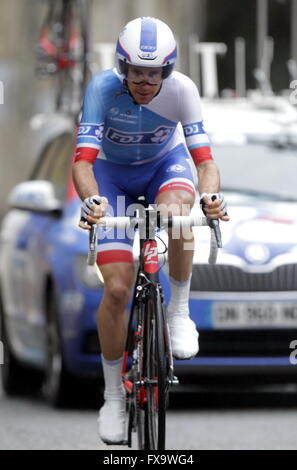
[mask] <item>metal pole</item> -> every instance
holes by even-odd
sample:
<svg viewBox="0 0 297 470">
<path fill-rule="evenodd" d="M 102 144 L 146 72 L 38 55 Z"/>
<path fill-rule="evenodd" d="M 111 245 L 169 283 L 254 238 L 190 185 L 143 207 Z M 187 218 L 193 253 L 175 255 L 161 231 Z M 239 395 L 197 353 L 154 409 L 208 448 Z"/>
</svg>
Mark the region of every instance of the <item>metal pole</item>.
<svg viewBox="0 0 297 470">
<path fill-rule="evenodd" d="M 239 37 L 235 39 L 235 82 L 236 96 L 240 97 L 244 97 L 246 94 L 246 74 L 245 51 L 245 41 L 243 37 Z"/>
<path fill-rule="evenodd" d="M 291 32 L 290 30 L 291 36 L 290 59 L 293 59 L 296 63 L 297 61 L 297 0 L 291 0 Z"/>
<path fill-rule="evenodd" d="M 200 73 L 199 56 L 196 50 L 197 44 L 199 43 L 199 39 L 197 35 L 193 34 L 189 36 L 189 44 L 188 48 L 189 54 L 189 75 L 191 79 L 195 82 L 199 89 L 200 89 Z"/>
<path fill-rule="evenodd" d="M 268 4 L 267 0 L 257 0 L 257 69 L 263 69 L 263 64 L 264 46 L 266 38 L 268 34 Z"/>
</svg>

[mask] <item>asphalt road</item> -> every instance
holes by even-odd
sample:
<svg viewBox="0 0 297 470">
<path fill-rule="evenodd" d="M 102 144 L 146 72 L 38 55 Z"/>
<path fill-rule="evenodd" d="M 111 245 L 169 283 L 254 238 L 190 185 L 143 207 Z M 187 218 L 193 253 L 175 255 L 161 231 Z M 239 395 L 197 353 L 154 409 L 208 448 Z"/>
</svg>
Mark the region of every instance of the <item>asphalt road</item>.
<svg viewBox="0 0 297 470">
<path fill-rule="evenodd" d="M 233 450 L 268 449 L 297 449 L 297 390 L 291 389 L 284 393 L 241 394 L 223 393 L 209 394 L 193 393 L 186 395 L 175 395 L 171 401 L 173 408 L 168 411 L 167 430 L 167 448 L 177 450 L 207 450 L 224 449 Z M 48 406 L 41 397 L 9 398 L 4 395 L 0 386 L 0 450 L 30 449 L 37 450 L 110 450 L 127 448 L 103 445 L 97 436 L 97 407 L 94 405 L 77 409 L 55 410 Z"/>
</svg>

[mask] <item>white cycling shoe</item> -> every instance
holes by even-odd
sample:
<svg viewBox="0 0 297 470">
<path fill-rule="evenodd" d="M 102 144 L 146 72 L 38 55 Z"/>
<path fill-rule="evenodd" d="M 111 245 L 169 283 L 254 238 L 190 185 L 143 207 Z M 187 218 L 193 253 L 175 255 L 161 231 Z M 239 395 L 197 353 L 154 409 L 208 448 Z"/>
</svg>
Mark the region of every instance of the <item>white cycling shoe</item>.
<svg viewBox="0 0 297 470">
<path fill-rule="evenodd" d="M 125 444 L 126 440 L 126 402 L 125 397 L 122 399 L 112 399 L 106 400 L 103 406 L 99 412 L 98 423 L 98 427 L 99 435 L 102 441 L 107 444 Z"/>
<path fill-rule="evenodd" d="M 172 352 L 175 359 L 179 359 L 184 360 L 193 358 L 199 352 L 198 337 L 199 335 L 194 322 L 190 318 L 189 316 L 173 315 L 168 318 L 169 329 L 171 340 Z"/>
</svg>

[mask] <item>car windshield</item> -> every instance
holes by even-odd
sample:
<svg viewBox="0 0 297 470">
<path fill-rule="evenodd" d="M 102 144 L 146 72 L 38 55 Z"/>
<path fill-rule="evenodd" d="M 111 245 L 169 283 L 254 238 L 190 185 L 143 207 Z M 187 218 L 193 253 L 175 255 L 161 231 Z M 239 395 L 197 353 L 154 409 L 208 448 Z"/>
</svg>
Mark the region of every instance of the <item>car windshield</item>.
<svg viewBox="0 0 297 470">
<path fill-rule="evenodd" d="M 217 164 L 220 170 L 222 183 L 222 190 L 227 191 L 239 191 L 246 194 L 267 197 L 275 199 L 297 201 L 297 186 L 296 182 L 297 172 L 297 154 L 296 149 L 282 148 L 273 145 L 255 144 L 237 145 L 231 144 L 213 145 L 213 153 Z"/>
</svg>

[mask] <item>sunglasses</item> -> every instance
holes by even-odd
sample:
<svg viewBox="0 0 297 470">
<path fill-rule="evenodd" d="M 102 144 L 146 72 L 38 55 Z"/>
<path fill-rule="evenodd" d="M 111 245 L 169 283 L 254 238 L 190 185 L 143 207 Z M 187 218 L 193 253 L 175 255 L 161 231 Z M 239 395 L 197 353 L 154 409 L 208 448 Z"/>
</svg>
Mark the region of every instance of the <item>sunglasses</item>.
<svg viewBox="0 0 297 470">
<path fill-rule="evenodd" d="M 147 80 L 135 81 L 137 80 L 131 79 L 130 79 L 126 77 L 126 80 L 130 83 L 134 84 L 135 85 L 142 85 L 157 86 L 161 84 L 162 82 L 162 80 L 152 82 Z"/>
</svg>

